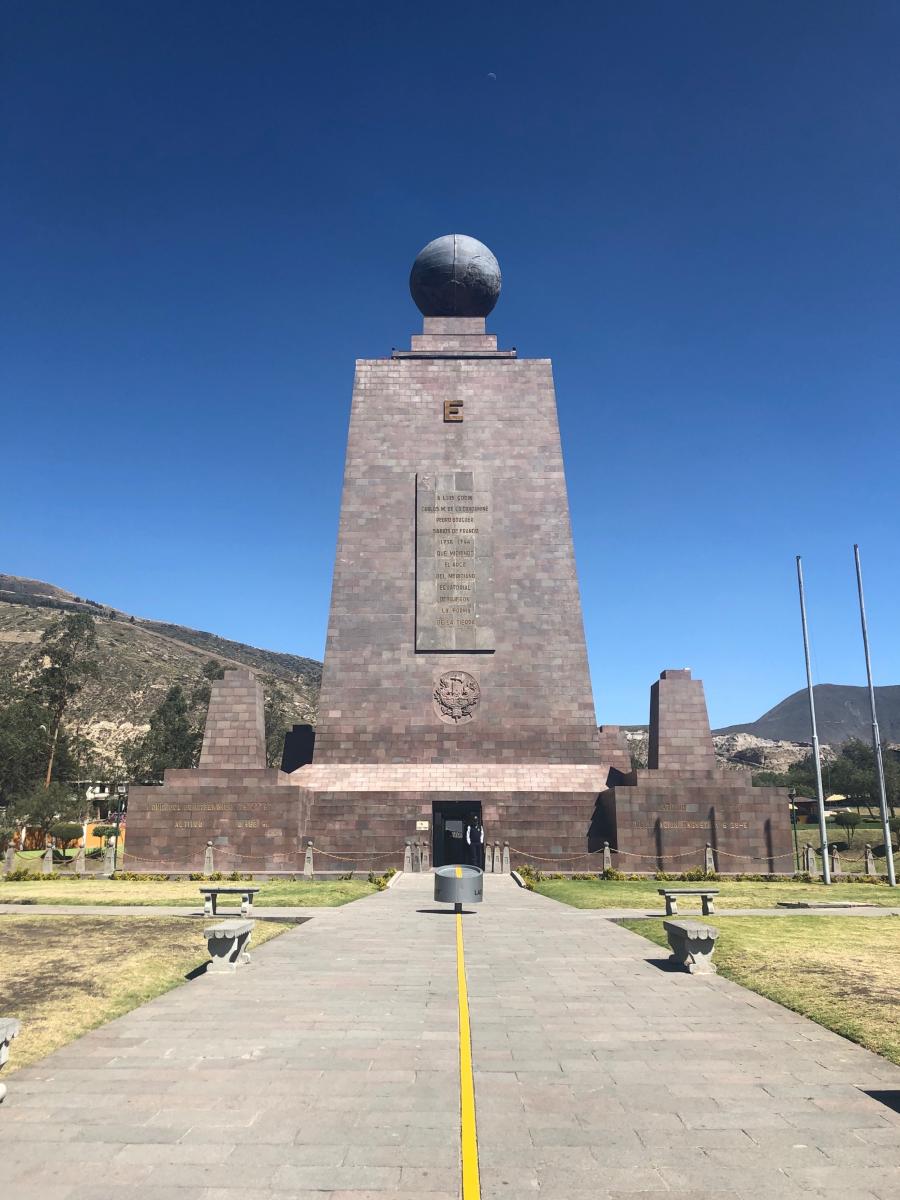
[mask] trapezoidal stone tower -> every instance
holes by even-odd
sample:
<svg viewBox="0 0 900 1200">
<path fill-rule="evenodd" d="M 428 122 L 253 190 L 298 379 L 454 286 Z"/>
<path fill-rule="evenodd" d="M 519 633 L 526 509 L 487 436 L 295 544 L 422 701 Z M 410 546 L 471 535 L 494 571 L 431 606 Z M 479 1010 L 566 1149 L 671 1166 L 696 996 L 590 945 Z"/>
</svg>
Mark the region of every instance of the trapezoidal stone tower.
<svg viewBox="0 0 900 1200">
<path fill-rule="evenodd" d="M 204 865 L 206 844 L 212 844 L 216 869 L 223 870 L 287 872 L 295 870 L 299 855 L 298 832 L 305 819 L 303 800 L 289 784 L 290 776 L 266 765 L 263 687 L 250 670 L 229 668 L 212 686 L 198 768 L 166 769 L 162 786 L 131 786 L 128 802 L 125 868 L 138 871 L 164 868 L 177 871 L 199 871 Z"/>
<path fill-rule="evenodd" d="M 706 867 L 727 874 L 744 871 L 769 873 L 793 871 L 787 790 L 753 785 L 749 770 L 722 768 L 716 761 L 702 680 L 693 679 L 689 668 L 664 670 L 651 687 L 648 768 L 612 775 L 610 788 L 602 795 L 596 824 L 611 847 L 616 867 L 624 870 L 687 869 Z"/>
<path fill-rule="evenodd" d="M 412 267 L 411 291 L 424 316 L 424 332 L 387 359 L 357 361 L 334 577 L 313 761 L 290 777 L 311 795 L 307 836 L 321 848 L 400 863 L 406 837 L 433 838 L 436 859 L 444 854 L 441 838 L 472 810 L 480 811 L 487 838 L 550 857 L 584 855 L 595 800 L 606 785 L 610 759 L 601 751 L 589 676 L 550 360 L 519 358 L 485 330 L 485 318 L 499 294 L 500 267 L 486 246 L 462 235 L 449 235 L 426 246 Z"/>
</svg>

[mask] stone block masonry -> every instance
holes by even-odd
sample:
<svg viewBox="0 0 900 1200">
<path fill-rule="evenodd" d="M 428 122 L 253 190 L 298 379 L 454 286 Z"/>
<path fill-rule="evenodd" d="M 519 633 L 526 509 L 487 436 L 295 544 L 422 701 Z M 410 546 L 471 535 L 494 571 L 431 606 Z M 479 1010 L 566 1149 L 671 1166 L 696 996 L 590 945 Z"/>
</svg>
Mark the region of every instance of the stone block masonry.
<svg viewBox="0 0 900 1200">
<path fill-rule="evenodd" d="M 483 318 L 429 318 L 414 351 L 357 363 L 314 763 L 600 763 L 570 525 L 550 361 L 520 359 L 496 349 L 496 339 L 484 333 Z M 445 675 L 466 675 L 442 686 L 469 690 L 475 703 L 458 717 L 443 712 L 435 696 Z M 460 409 L 462 421 L 445 421 L 446 402 Z"/>
<path fill-rule="evenodd" d="M 266 769 L 266 755 L 264 696 L 262 687 L 249 670 L 227 670 L 223 678 L 213 681 L 200 758 L 200 768 L 246 769 Z"/>
<path fill-rule="evenodd" d="M 402 856 L 405 840 L 431 825 L 434 803 L 462 801 L 480 805 L 488 836 L 549 857 L 585 855 L 597 796 L 606 786 L 612 752 L 620 766 L 622 748 L 615 733 L 607 734 L 601 750 L 588 669 L 550 361 L 517 359 L 514 351 L 500 351 L 481 318 L 426 317 L 423 334 L 389 359 L 359 361 L 356 368 L 338 543 L 313 762 L 290 776 L 311 798 L 307 837 L 330 852 Z"/>
<path fill-rule="evenodd" d="M 596 830 L 614 849 L 614 866 L 623 871 L 680 870 L 703 867 L 705 845 L 710 845 L 716 870 L 720 872 L 791 873 L 794 867 L 786 789 L 753 786 L 749 772 L 719 767 L 716 763 L 702 683 L 685 670 L 665 670 L 651 688 L 649 768 L 619 776 L 599 800 Z"/>
<path fill-rule="evenodd" d="M 460 853 L 462 823 L 481 813 L 487 842 L 509 844 L 512 864 L 531 862 L 547 869 L 602 869 L 603 842 L 615 847 L 617 865 L 632 870 L 701 866 L 710 842 L 720 869 L 789 870 L 787 807 L 772 789 L 751 789 L 748 778 L 716 769 L 702 684 L 685 671 L 665 671 L 651 691 L 650 770 L 633 773 L 626 740 L 614 725 L 597 730 L 576 572 L 551 363 L 500 349 L 484 324 L 500 289 L 499 267 L 489 249 L 456 234 L 428 245 L 413 270 L 412 294 L 425 316 L 423 332 L 389 358 L 357 361 L 319 709 L 312 761 L 287 776 L 266 768 L 263 691 L 248 671 L 230 672 L 214 686 L 198 771 L 167 771 L 163 788 L 132 788 L 128 816 L 126 867 L 200 870 L 207 841 L 212 841 L 217 869 L 298 871 L 308 840 L 334 869 L 401 866 L 408 839 L 427 841 L 434 829 L 434 856 Z"/>
<path fill-rule="evenodd" d="M 670 670 L 661 671 L 660 679 L 652 684 L 648 757 L 649 769 L 664 767 L 675 770 L 708 771 L 716 767 L 716 762 L 702 681 L 692 679 L 690 669 Z"/>
<path fill-rule="evenodd" d="M 290 785 L 290 777 L 278 770 L 266 768 L 263 689 L 249 670 L 228 670 L 224 678 L 213 682 L 199 768 L 166 770 L 162 786 L 133 786 L 129 792 L 124 869 L 139 872 L 159 870 L 202 871 L 207 842 L 213 842 L 215 869 L 226 871 L 292 871 L 297 869 L 301 829 L 305 822 L 310 797 Z"/>
</svg>

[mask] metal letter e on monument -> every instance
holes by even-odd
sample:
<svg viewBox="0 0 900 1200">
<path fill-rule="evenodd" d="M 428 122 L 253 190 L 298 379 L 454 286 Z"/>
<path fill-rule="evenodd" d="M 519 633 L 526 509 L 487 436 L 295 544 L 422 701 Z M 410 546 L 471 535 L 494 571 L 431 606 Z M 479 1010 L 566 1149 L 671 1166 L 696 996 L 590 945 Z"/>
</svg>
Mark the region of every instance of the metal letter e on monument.
<svg viewBox="0 0 900 1200">
<path fill-rule="evenodd" d="M 443 405 L 443 416 L 444 422 L 463 422 L 463 414 L 462 410 L 464 403 L 462 400 L 445 399 Z"/>
</svg>

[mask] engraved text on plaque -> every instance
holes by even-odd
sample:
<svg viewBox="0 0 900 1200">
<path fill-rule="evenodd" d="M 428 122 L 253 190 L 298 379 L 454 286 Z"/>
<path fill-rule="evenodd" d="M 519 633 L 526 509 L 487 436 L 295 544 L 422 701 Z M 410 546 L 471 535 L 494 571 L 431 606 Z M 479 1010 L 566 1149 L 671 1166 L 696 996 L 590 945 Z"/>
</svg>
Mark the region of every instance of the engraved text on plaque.
<svg viewBox="0 0 900 1200">
<path fill-rule="evenodd" d="M 495 634 L 491 627 L 493 590 L 492 496 L 489 475 L 484 471 L 458 470 L 417 475 L 416 487 L 416 651 L 493 651 Z"/>
</svg>

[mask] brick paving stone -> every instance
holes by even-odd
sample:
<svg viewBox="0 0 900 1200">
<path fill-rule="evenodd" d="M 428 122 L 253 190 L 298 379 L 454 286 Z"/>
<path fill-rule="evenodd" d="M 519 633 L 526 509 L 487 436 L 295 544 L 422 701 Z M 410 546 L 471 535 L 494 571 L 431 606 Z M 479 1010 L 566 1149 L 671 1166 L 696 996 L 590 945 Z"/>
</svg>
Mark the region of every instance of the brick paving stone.
<svg viewBox="0 0 900 1200">
<path fill-rule="evenodd" d="M 3 1200 L 348 1200 L 447 1200 L 459 1191 L 459 1097 L 454 923 L 417 910 L 429 908 L 431 876 L 403 876 L 390 891 L 330 912 L 259 948 L 250 967 L 223 979 L 200 977 L 9 1077 L 9 1095 L 0 1112 Z M 661 949 L 608 921 L 520 890 L 508 877 L 488 877 L 483 907 L 464 919 L 483 1199 L 533 1195 L 550 1200 L 617 1200 L 653 1193 L 679 1200 L 896 1200 L 900 1193 L 900 1117 L 865 1091 L 900 1091 L 900 1068 L 719 977 L 698 978 L 657 969 Z"/>
</svg>

